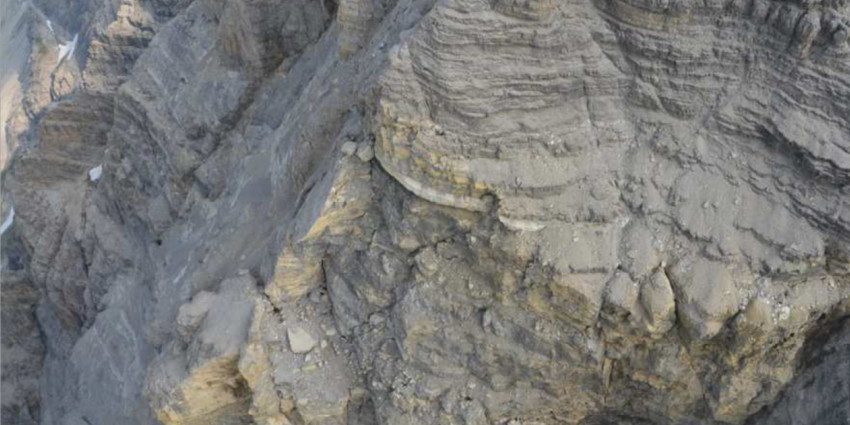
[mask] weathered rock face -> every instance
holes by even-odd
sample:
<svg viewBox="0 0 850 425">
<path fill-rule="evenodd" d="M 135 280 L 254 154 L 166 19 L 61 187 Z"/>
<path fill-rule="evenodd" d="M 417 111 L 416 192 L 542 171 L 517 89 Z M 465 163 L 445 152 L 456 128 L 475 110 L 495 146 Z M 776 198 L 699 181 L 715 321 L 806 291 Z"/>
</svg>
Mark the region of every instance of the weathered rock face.
<svg viewBox="0 0 850 425">
<path fill-rule="evenodd" d="M 90 0 L 4 0 L 0 5 L 2 161 L 2 422 L 13 424 L 258 424 L 262 425 L 483 424 L 850 424 L 850 43 L 850 7 L 845 2 L 584 0 Z"/>
</svg>

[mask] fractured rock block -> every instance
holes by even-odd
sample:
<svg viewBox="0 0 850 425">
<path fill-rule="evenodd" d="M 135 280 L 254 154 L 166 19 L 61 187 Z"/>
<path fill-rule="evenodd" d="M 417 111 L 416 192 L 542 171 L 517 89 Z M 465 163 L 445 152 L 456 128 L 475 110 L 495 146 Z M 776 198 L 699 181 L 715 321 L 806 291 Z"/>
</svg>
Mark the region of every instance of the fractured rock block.
<svg viewBox="0 0 850 425">
<path fill-rule="evenodd" d="M 339 23 L 339 39 L 338 50 L 340 58 L 345 59 L 349 58 L 366 44 L 369 38 L 370 28 L 370 22 L 376 17 L 380 10 L 373 4 L 372 0 L 341 0 L 338 7 L 337 16 L 337 20 Z"/>
<path fill-rule="evenodd" d="M 323 246 L 312 242 L 323 236 L 361 232 L 355 221 L 365 214 L 372 196 L 370 184 L 370 170 L 369 165 L 352 156 L 339 159 L 334 169 L 312 185 L 303 196 L 303 202 L 295 218 L 295 243 L 283 249 L 276 262 L 272 280 L 263 290 L 277 307 L 287 301 L 299 298 L 322 283 L 323 275 L 322 266 Z"/>
<path fill-rule="evenodd" d="M 640 286 L 630 278 L 629 274 L 619 271 L 609 280 L 604 293 L 604 300 L 601 313 L 603 318 L 615 324 L 621 322 L 625 322 L 630 324 L 637 323 L 641 320 L 643 316 L 640 305 Z"/>
<path fill-rule="evenodd" d="M 562 314 L 586 324 L 594 324 L 602 304 L 603 294 L 607 281 L 616 261 L 616 239 L 617 230 L 615 226 L 593 226 L 553 224 L 544 231 L 520 236 L 539 246 L 539 259 L 543 274 L 540 278 L 550 281 L 548 287 L 554 302 L 554 306 L 543 300 L 537 307 L 544 310 L 555 309 L 558 315 Z"/>
<path fill-rule="evenodd" d="M 663 269 L 659 268 L 643 285 L 640 292 L 640 302 L 646 313 L 646 328 L 652 334 L 658 335 L 663 334 L 670 330 L 675 324 L 676 301 L 674 293 L 669 280 Z"/>
<path fill-rule="evenodd" d="M 677 311 L 684 326 L 698 339 L 710 338 L 719 332 L 725 321 L 736 313 L 739 307 L 739 295 L 732 276 L 723 263 L 707 260 L 702 258 L 693 262 L 682 261 L 671 269 L 672 281 L 678 297 Z"/>
<path fill-rule="evenodd" d="M 252 320 L 256 293 L 254 280 L 248 277 L 240 277 L 223 281 L 217 294 L 202 293 L 191 303 L 182 308 L 177 320 L 185 325 L 182 333 L 187 334 L 189 329 L 196 328 L 186 343 L 172 342 L 150 366 L 145 385 L 145 392 L 158 419 L 166 424 L 183 425 L 211 423 L 247 423 L 250 397 L 245 381 L 240 374 L 237 365 L 242 347 L 247 339 L 250 325 Z"/>
<path fill-rule="evenodd" d="M 318 342 L 308 331 L 301 327 L 296 326 L 288 328 L 287 335 L 289 342 L 290 349 L 297 354 L 301 354 L 309 352 L 316 346 Z"/>
<path fill-rule="evenodd" d="M 321 253 L 317 247 L 308 247 L 302 251 L 286 247 L 281 253 L 276 262 L 272 280 L 264 287 L 264 292 L 275 305 L 280 305 L 289 300 L 297 299 L 307 294 L 310 290 L 319 286 L 322 280 Z"/>
</svg>

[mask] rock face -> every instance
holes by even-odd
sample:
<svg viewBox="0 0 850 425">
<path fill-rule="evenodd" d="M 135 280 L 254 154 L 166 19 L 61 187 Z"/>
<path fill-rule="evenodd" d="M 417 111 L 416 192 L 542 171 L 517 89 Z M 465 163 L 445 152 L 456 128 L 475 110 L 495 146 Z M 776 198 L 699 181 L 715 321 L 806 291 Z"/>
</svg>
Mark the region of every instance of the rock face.
<svg viewBox="0 0 850 425">
<path fill-rule="evenodd" d="M 849 424 L 850 411 L 850 7 L 845 1 L 734 0 L 723 2 L 628 0 L 3 0 L 0 4 L 2 221 L 2 422 L 6 424 L 512 425 L 691 424 Z"/>
</svg>

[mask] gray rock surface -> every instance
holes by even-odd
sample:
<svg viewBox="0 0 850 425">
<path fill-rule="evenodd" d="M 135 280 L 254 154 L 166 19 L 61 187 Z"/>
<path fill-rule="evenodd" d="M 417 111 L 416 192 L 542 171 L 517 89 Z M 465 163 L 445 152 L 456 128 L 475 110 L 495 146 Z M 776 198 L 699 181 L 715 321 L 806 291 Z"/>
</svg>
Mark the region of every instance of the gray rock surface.
<svg viewBox="0 0 850 425">
<path fill-rule="evenodd" d="M 605 424 L 850 424 L 850 7 L 845 1 L 458 0 L 0 0 L 0 148 L 2 244 L 2 422 L 12 424 L 506 425 Z"/>
</svg>

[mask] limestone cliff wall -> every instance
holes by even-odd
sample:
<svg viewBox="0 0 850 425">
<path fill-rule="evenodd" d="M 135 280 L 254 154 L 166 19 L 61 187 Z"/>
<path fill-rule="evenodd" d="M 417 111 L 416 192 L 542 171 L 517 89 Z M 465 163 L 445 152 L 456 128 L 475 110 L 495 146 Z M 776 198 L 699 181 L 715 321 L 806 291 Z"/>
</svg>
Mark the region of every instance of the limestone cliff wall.
<svg viewBox="0 0 850 425">
<path fill-rule="evenodd" d="M 10 424 L 510 425 L 613 424 L 850 424 L 850 94 L 850 7 L 845 1 L 703 0 L 1 0 L 0 5 L 2 218 L 2 422 Z"/>
</svg>

